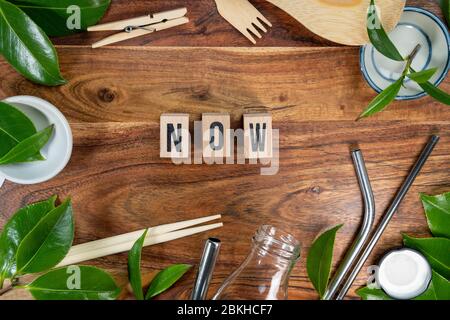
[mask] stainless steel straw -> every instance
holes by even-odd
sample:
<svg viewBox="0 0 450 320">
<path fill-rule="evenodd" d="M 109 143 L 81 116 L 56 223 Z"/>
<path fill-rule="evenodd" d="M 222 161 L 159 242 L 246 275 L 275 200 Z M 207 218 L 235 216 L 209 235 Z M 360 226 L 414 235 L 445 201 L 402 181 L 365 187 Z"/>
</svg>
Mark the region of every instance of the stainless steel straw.
<svg viewBox="0 0 450 320">
<path fill-rule="evenodd" d="M 361 228 L 353 243 L 331 281 L 323 297 L 324 300 L 331 300 L 335 295 L 340 286 L 347 275 L 351 267 L 363 248 L 368 239 L 374 221 L 375 213 L 375 205 L 373 193 L 362 153 L 359 149 L 352 150 L 352 157 L 364 202 L 364 216 Z"/>
<path fill-rule="evenodd" d="M 206 242 L 201 260 L 199 266 L 198 272 L 194 287 L 191 296 L 192 300 L 205 300 L 216 262 L 219 252 L 221 243 L 219 239 L 209 238 Z"/>
<path fill-rule="evenodd" d="M 377 243 L 405 196 L 432 152 L 439 140 L 438 136 L 433 135 L 423 150 L 414 166 L 399 190 L 390 206 L 386 212 L 382 220 L 355 266 L 337 296 L 337 300 L 342 300 L 345 296 L 361 269 Z"/>
</svg>

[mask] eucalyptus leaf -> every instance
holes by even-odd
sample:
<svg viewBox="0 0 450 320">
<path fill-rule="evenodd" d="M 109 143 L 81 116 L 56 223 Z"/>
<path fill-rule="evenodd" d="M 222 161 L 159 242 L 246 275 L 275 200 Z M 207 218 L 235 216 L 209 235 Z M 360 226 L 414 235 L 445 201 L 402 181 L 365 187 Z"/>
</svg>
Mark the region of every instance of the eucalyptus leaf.
<svg viewBox="0 0 450 320">
<path fill-rule="evenodd" d="M 447 105 L 450 105 L 450 95 L 447 93 L 441 90 L 440 89 L 429 82 L 424 82 L 426 83 L 419 83 L 419 85 L 425 92 L 436 100 Z"/>
<path fill-rule="evenodd" d="M 40 26 L 47 35 L 52 36 L 60 36 L 72 34 L 84 30 L 89 26 L 94 25 L 101 19 L 108 8 L 110 4 L 111 0 L 79 0 L 75 1 L 71 0 L 8 0 L 24 11 L 36 24 Z"/>
<path fill-rule="evenodd" d="M 55 208 L 56 196 L 53 196 L 47 200 L 26 206 L 18 210 L 7 222 L 0 236 L 0 283 L 5 279 L 11 279 L 16 272 L 16 262 L 15 260 L 18 247 L 23 240 L 33 229 L 39 222 L 44 217 Z"/>
<path fill-rule="evenodd" d="M 317 238 L 313 243 L 309 251 L 307 259 L 307 271 L 309 278 L 322 299 L 325 293 L 329 280 L 333 255 L 334 245 L 336 234 L 338 230 L 343 226 L 339 225 L 326 231 Z"/>
<path fill-rule="evenodd" d="M 7 153 L 21 141 L 35 134 L 37 131 L 31 120 L 22 112 L 10 104 L 0 101 L 0 114 L 2 115 L 0 118 L 0 158 L 4 156 Z M 39 152 L 26 160 L 32 161 L 44 159 Z"/>
<path fill-rule="evenodd" d="M 50 126 L 43 130 L 20 142 L 1 158 L 0 159 L 0 165 L 30 161 L 30 157 L 35 156 L 47 143 L 51 137 L 53 133 L 54 125 L 50 125 Z"/>
<path fill-rule="evenodd" d="M 36 83 L 51 86 L 61 85 L 66 82 L 62 77 L 60 73 L 57 52 L 47 36 L 37 24 L 20 9 L 13 4 L 2 0 L 0 0 L 0 52 L 9 63 L 20 73 L 28 79 Z"/>
<path fill-rule="evenodd" d="M 363 113 L 359 116 L 357 120 L 373 115 L 381 111 L 395 99 L 400 90 L 403 83 L 405 77 L 403 76 L 393 83 L 380 93 L 376 98 L 371 101 L 369 105 Z"/>
<path fill-rule="evenodd" d="M 447 25 L 449 25 L 450 23 L 450 0 L 439 0 L 441 8 L 442 8 L 443 14 L 445 17 L 447 21 Z"/>
<path fill-rule="evenodd" d="M 142 235 L 134 244 L 128 255 L 128 267 L 129 277 L 130 283 L 134 293 L 137 300 L 144 300 L 144 295 L 142 287 L 142 280 L 140 268 L 141 260 L 141 254 L 143 246 L 148 230 L 148 228 Z"/>
<path fill-rule="evenodd" d="M 376 6 L 374 0 L 371 0 L 367 20 L 367 30 L 369 38 L 372 44 L 380 53 L 389 58 L 393 60 L 399 61 L 403 61 L 404 59 L 398 50 L 392 42 L 388 36 L 382 25 L 382 23 L 379 17 Z"/>
<path fill-rule="evenodd" d="M 176 264 L 178 265 L 173 265 L 159 272 L 155 277 L 151 283 L 146 294 L 145 299 L 149 300 L 165 291 L 174 285 L 192 266 L 185 264 Z"/>
<path fill-rule="evenodd" d="M 36 300 L 113 300 L 117 298 L 121 290 L 116 284 L 113 278 L 106 272 L 97 268 L 89 266 L 69 266 L 52 270 L 41 276 L 25 287 L 33 296 Z"/>
<path fill-rule="evenodd" d="M 437 68 L 431 68 L 433 69 L 428 69 L 417 72 L 414 72 L 407 75 L 407 77 L 414 81 L 418 83 L 424 83 L 429 81 L 433 75 L 437 72 Z"/>
<path fill-rule="evenodd" d="M 403 239 L 405 246 L 419 251 L 426 257 L 432 268 L 435 271 L 446 278 L 446 279 L 450 279 L 450 239 L 442 238 L 413 238 L 403 233 Z"/>
<path fill-rule="evenodd" d="M 450 192 L 444 194 L 433 196 L 429 196 L 421 193 L 421 200 L 424 208 L 428 223 L 430 229 L 433 235 L 437 237 L 444 237 L 450 239 Z"/>
<path fill-rule="evenodd" d="M 71 247 L 74 236 L 74 229 L 72 207 L 70 199 L 68 199 L 59 206 L 48 213 L 44 216 L 24 238 L 21 242 L 17 250 L 16 262 L 17 264 L 17 273 L 21 275 L 32 273 L 36 273 L 45 271 L 57 265 L 65 256 Z"/>
</svg>

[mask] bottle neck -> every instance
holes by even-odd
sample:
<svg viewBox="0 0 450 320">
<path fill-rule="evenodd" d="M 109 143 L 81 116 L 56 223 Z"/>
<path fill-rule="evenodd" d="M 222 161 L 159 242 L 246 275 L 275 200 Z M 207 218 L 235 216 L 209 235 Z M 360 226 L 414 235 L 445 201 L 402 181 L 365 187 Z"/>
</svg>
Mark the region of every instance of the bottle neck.
<svg viewBox="0 0 450 320">
<path fill-rule="evenodd" d="M 293 236 L 274 227 L 269 225 L 263 225 L 258 230 L 253 238 L 253 247 L 261 256 L 271 256 L 276 258 L 281 261 L 292 262 L 296 263 L 300 256 L 300 243 Z"/>
<path fill-rule="evenodd" d="M 287 281 L 292 270 L 300 256 L 300 244 L 293 236 L 278 229 L 272 226 L 265 225 L 260 227 L 253 238 L 253 247 L 249 259 L 256 260 L 258 264 L 265 267 L 275 273 L 284 273 L 283 280 Z"/>
</svg>

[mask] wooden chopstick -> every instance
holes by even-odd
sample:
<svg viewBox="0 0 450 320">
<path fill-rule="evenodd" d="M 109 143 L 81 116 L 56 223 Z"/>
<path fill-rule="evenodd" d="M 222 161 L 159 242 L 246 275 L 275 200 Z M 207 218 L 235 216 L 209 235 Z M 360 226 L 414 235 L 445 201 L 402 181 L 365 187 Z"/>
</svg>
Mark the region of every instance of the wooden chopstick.
<svg viewBox="0 0 450 320">
<path fill-rule="evenodd" d="M 140 230 L 124 234 L 107 238 L 97 240 L 86 243 L 73 246 L 70 250 L 70 254 L 76 254 L 92 250 L 93 249 L 97 249 L 128 242 L 134 242 L 144 233 L 145 229 Z M 154 235 L 158 235 L 167 233 L 183 229 L 208 222 L 219 219 L 221 219 L 221 215 L 213 215 L 209 216 L 195 219 L 162 225 L 149 228 L 147 236 Z"/>
<path fill-rule="evenodd" d="M 105 247 L 92 248 L 84 252 L 73 253 L 71 249 L 65 258 L 59 263 L 57 267 L 67 266 L 102 257 L 128 251 L 132 248 L 135 240 L 132 240 Z M 149 233 L 144 242 L 144 246 L 148 246 L 166 242 L 189 236 L 210 230 L 222 227 L 224 223 L 216 223 L 208 225 L 180 230 L 162 234 L 153 234 Z"/>
</svg>

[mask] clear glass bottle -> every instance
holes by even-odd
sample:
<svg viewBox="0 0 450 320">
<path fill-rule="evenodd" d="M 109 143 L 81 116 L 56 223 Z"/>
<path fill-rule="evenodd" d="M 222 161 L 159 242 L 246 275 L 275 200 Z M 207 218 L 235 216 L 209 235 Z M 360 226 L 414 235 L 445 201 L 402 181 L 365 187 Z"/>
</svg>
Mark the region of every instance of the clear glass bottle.
<svg viewBox="0 0 450 320">
<path fill-rule="evenodd" d="M 213 298 L 213 300 L 282 300 L 287 299 L 288 282 L 291 271 L 299 259 L 300 255 L 300 243 L 293 236 L 278 229 L 272 226 L 266 225 L 260 227 L 253 238 L 253 245 L 249 254 L 237 270 L 226 279 Z"/>
</svg>

